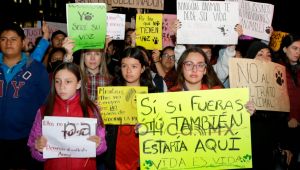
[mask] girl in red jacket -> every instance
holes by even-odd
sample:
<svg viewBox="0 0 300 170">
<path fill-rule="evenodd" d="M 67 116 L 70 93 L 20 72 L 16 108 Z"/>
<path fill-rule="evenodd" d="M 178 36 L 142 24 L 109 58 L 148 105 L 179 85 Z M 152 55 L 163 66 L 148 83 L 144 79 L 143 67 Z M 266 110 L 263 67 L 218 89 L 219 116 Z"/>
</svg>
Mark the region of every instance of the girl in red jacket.
<svg viewBox="0 0 300 170">
<path fill-rule="evenodd" d="M 103 127 L 103 123 L 97 107 L 88 97 L 86 88 L 80 88 L 87 84 L 80 69 L 76 64 L 70 63 L 63 63 L 57 67 L 53 74 L 51 90 L 47 100 L 46 104 L 39 109 L 29 137 L 28 145 L 34 158 L 41 161 L 45 161 L 44 168 L 46 170 L 55 170 L 59 169 L 70 170 L 96 170 L 96 158 L 53 158 L 44 160 L 42 155 L 43 149 L 47 144 L 47 140 L 42 133 L 42 120 L 44 116 L 53 116 L 76 117 L 82 117 L 97 118 L 98 122 L 96 131 L 96 135 L 87 137 L 89 138 L 87 139 L 96 143 L 96 154 L 99 155 L 106 150 L 105 131 Z"/>
</svg>

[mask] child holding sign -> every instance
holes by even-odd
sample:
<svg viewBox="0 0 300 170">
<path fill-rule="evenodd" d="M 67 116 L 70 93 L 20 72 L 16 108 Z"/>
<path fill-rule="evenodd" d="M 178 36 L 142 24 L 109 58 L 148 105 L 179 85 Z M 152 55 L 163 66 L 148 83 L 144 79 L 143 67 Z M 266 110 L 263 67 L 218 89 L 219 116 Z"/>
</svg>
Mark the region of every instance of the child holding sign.
<svg viewBox="0 0 300 170">
<path fill-rule="evenodd" d="M 80 69 L 76 64 L 70 63 L 61 63 L 54 72 L 52 81 L 51 92 L 48 97 L 46 104 L 39 109 L 28 140 L 28 145 L 34 158 L 41 161 L 45 161 L 45 165 L 44 169 L 48 170 L 51 169 L 69 169 L 67 168 L 73 169 L 96 170 L 96 158 L 69 158 L 67 157 L 63 158 L 43 159 L 43 148 L 47 146 L 47 140 L 42 133 L 42 120 L 44 116 L 56 116 L 79 117 L 85 117 L 98 118 L 98 122 L 97 126 L 96 135 L 88 137 L 87 139 L 96 143 L 96 154 L 99 155 L 103 153 L 106 149 L 105 133 L 101 116 L 97 107 L 92 101 L 88 99 L 87 93 L 85 88 L 80 88 L 85 86 L 86 82 Z"/>
<path fill-rule="evenodd" d="M 139 168 L 139 141 L 138 136 L 135 132 L 135 126 L 131 125 L 122 125 L 118 126 L 114 125 L 106 125 L 107 135 L 108 150 L 107 155 L 107 163 L 106 167 L 109 169 L 135 170 Z M 134 48 L 128 47 L 122 54 L 120 58 L 120 65 L 121 69 L 119 74 L 113 82 L 113 85 L 122 86 L 147 86 L 149 92 L 154 92 L 155 88 L 153 84 L 148 63 L 145 59 L 146 57 L 140 48 Z"/>
</svg>

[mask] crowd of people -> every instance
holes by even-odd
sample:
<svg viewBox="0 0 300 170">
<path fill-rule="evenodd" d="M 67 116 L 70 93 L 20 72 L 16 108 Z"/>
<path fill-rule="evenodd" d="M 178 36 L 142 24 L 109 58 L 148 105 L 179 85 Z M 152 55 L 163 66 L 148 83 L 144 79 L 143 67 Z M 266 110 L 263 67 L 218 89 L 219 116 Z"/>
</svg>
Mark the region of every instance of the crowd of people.
<svg viewBox="0 0 300 170">
<path fill-rule="evenodd" d="M 128 125 L 104 125 L 101 115 L 101 110 L 97 103 L 97 87 L 108 86 L 148 86 L 148 93 L 155 93 L 230 88 L 229 81 L 229 66 L 228 62 L 230 58 L 249 58 L 266 62 L 277 62 L 286 67 L 286 78 L 290 103 L 290 112 L 258 111 L 251 102 L 245 103 L 251 115 L 251 136 L 253 164 L 253 170 L 276 170 L 283 169 L 300 170 L 300 164 L 300 108 L 298 97 L 300 97 L 300 72 L 299 68 L 300 48 L 300 35 L 291 33 L 283 38 L 280 49 L 275 53 L 266 43 L 256 39 L 246 47 L 247 51 L 238 51 L 240 45 L 184 45 L 168 46 L 161 50 L 149 50 L 135 44 L 135 30 L 130 28 L 125 31 L 125 40 L 111 40 L 108 36 L 106 40 L 104 49 L 83 49 L 77 54 L 73 53 L 74 41 L 67 34 L 59 30 L 53 33 L 50 39 L 47 23 L 43 22 L 42 30 L 43 34 L 36 43 L 37 45 L 29 51 L 24 32 L 21 27 L 13 23 L 7 23 L 0 26 L 0 145 L 1 149 L 0 158 L 2 162 L 0 169 L 9 170 L 19 169 L 26 170 L 50 169 L 115 170 L 136 170 L 140 168 L 139 157 L 139 140 L 137 130 L 138 126 Z M 89 117 L 97 119 L 96 135 L 90 136 L 88 140 L 95 142 L 97 158 L 63 158 L 43 159 L 43 150 L 47 144 L 47 140 L 42 132 L 42 121 L 45 116 Z M 242 36 L 242 25 L 237 25 L 236 30 L 238 34 Z M 275 154 L 279 148 L 282 160 L 278 160 Z M 130 132 L 124 135 L 123 131 Z"/>
</svg>

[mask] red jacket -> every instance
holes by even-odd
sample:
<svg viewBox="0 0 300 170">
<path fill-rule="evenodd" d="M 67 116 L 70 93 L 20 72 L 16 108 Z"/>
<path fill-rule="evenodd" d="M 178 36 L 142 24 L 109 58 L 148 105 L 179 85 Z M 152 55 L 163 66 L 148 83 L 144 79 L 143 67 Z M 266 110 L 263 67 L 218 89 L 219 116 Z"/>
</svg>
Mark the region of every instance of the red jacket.
<svg viewBox="0 0 300 170">
<path fill-rule="evenodd" d="M 36 160 L 45 161 L 44 168 L 46 170 L 96 170 L 96 158 L 55 158 L 43 160 L 41 152 L 40 154 L 35 148 L 34 145 L 36 138 L 42 135 L 41 121 L 42 121 L 41 113 L 43 109 L 40 109 L 37 115 L 29 137 L 28 146 L 30 147 L 32 155 Z M 80 96 L 78 92 L 75 96 L 68 100 L 64 101 L 60 97 L 56 96 L 54 108 L 52 117 L 53 116 L 77 117 L 84 117 L 80 105 Z M 106 130 L 99 125 L 97 128 L 97 134 L 101 139 L 101 144 L 97 147 L 96 154 L 98 155 L 106 151 L 105 131 Z M 95 117 L 94 113 L 89 109 L 90 117 Z"/>
<path fill-rule="evenodd" d="M 293 80 L 289 71 L 287 69 L 286 73 L 287 87 L 289 96 L 290 104 L 290 118 L 294 118 L 297 119 L 298 122 L 300 122 L 300 105 L 299 101 L 300 95 L 300 71 L 297 72 L 298 86 L 296 86 Z"/>
</svg>

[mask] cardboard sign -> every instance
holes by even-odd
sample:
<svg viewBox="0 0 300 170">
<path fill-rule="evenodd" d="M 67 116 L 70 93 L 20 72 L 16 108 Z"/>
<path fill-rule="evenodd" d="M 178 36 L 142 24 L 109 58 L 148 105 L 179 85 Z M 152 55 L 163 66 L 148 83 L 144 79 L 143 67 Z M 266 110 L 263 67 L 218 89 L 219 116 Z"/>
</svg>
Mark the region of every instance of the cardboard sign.
<svg viewBox="0 0 300 170">
<path fill-rule="evenodd" d="M 256 110 L 262 110 L 281 111 L 290 112 L 290 106 L 288 94 L 287 90 L 286 77 L 286 72 L 285 67 L 279 64 L 271 62 L 263 62 L 258 60 L 250 59 L 233 58 L 229 60 L 229 73 L 230 87 L 236 88 L 237 87 L 249 87 L 251 100 L 255 103 Z"/>
<path fill-rule="evenodd" d="M 175 33 L 172 31 L 171 26 L 173 25 L 177 18 L 177 16 L 173 14 L 163 14 L 163 27 L 162 32 L 163 30 L 162 36 L 163 48 L 169 46 L 173 46 L 174 48 L 175 44 L 174 41 L 172 39 L 173 36 L 175 36 Z"/>
</svg>

